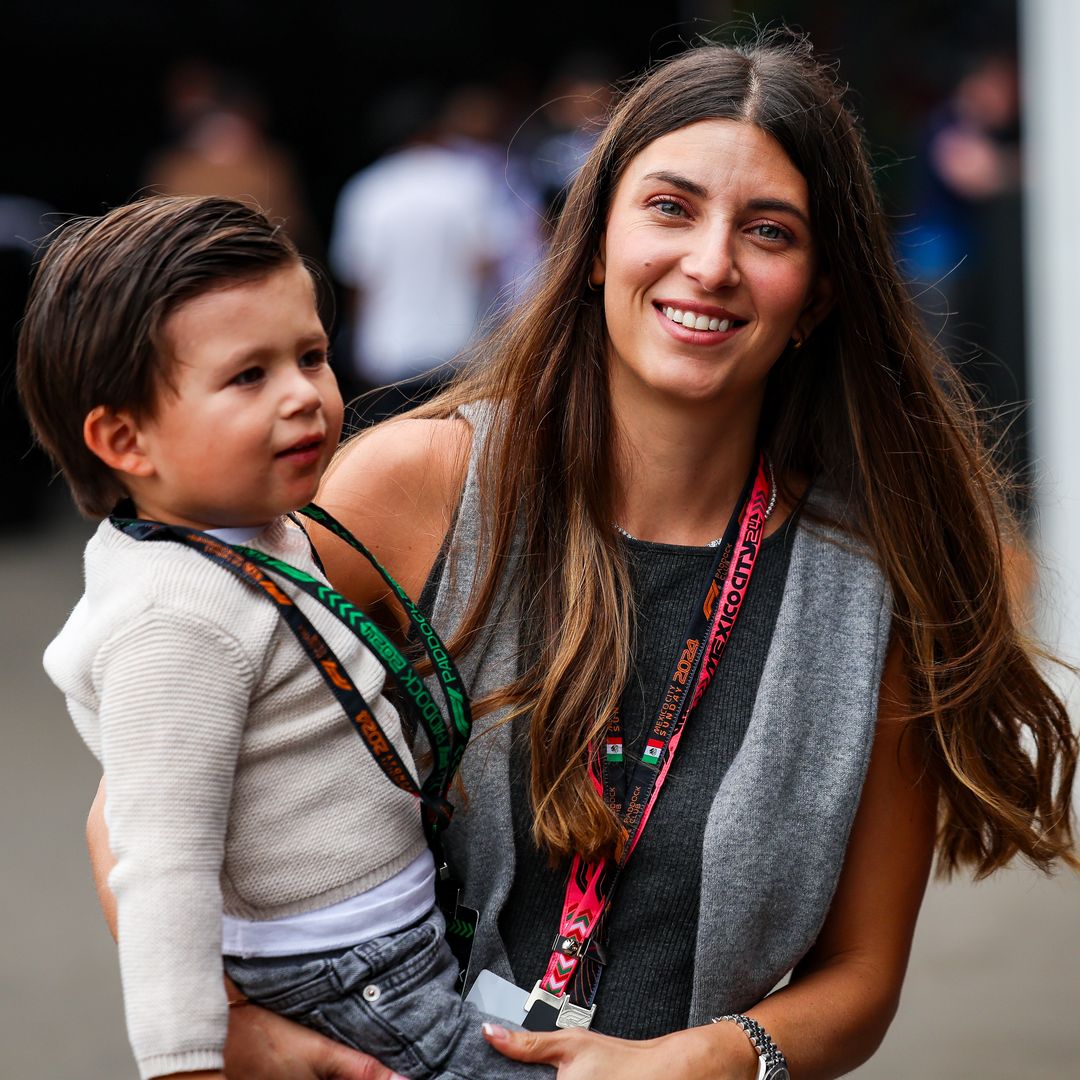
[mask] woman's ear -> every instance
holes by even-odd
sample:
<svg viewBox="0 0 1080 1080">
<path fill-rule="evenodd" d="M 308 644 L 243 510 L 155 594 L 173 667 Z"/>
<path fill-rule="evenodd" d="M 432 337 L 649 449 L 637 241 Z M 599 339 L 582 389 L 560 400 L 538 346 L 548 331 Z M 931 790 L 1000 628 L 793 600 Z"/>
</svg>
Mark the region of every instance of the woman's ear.
<svg viewBox="0 0 1080 1080">
<path fill-rule="evenodd" d="M 605 265 L 606 253 L 606 232 L 601 236 L 599 250 L 593 262 L 589 277 L 589 284 L 594 290 L 598 289 L 604 284 L 606 273 Z"/>
<path fill-rule="evenodd" d="M 835 293 L 831 277 L 826 274 L 819 274 L 816 280 L 806 304 L 800 314 L 796 324 L 799 340 L 805 341 L 830 312 L 835 304 Z"/>
<path fill-rule="evenodd" d="M 135 477 L 148 477 L 154 474 L 154 465 L 143 448 L 139 426 L 130 412 L 126 410 L 115 411 L 105 406 L 97 406 L 88 413 L 84 421 L 83 434 L 86 446 L 110 468 L 119 473 Z"/>
</svg>

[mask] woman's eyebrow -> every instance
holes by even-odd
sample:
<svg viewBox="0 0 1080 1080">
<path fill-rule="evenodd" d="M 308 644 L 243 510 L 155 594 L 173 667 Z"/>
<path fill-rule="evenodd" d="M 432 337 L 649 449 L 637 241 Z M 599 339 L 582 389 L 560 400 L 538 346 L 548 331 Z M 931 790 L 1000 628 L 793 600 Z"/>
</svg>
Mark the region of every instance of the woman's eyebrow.
<svg viewBox="0 0 1080 1080">
<path fill-rule="evenodd" d="M 785 200 L 779 199 L 752 199 L 747 204 L 748 209 L 755 211 L 789 213 L 801 221 L 806 228 L 810 229 L 810 223 L 808 217 L 798 206 Z"/>
<path fill-rule="evenodd" d="M 680 189 L 688 194 L 702 198 L 707 196 L 707 189 L 700 184 L 681 175 L 665 171 L 656 171 L 643 176 L 642 181 L 659 181 Z"/>
</svg>

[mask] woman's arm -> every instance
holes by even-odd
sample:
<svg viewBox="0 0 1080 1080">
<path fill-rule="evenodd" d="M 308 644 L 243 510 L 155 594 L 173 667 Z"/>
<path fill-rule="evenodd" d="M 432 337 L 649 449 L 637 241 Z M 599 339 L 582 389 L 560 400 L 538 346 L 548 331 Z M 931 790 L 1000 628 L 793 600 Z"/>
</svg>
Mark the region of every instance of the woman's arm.
<svg viewBox="0 0 1080 1080">
<path fill-rule="evenodd" d="M 414 600 L 418 599 L 453 520 L 463 487 L 471 440 L 471 427 L 463 420 L 398 419 L 378 426 L 350 443 L 339 452 L 323 480 L 316 501 L 357 536 Z M 326 530 L 313 526 L 308 530 L 322 558 L 330 582 L 358 606 L 404 636 L 410 625 L 399 604 L 390 600 L 388 589 L 375 570 L 353 549 Z"/>
<path fill-rule="evenodd" d="M 794 1080 L 827 1080 L 847 1073 L 868 1058 L 879 1045 L 896 1010 L 915 925 L 931 865 L 936 828 L 937 791 L 923 769 L 917 740 L 905 721 L 908 686 L 899 648 L 893 645 L 883 677 L 876 738 L 841 877 L 824 927 L 815 945 L 796 970 L 789 985 L 759 1003 L 747 1014 L 758 1020 L 785 1054 Z M 560 1080 L 597 1080 L 625 1069 L 637 1078 L 664 1080 L 750 1080 L 757 1074 L 757 1058 L 743 1032 L 731 1022 L 695 1028 L 639 1044 L 576 1031 L 546 1034 L 495 1032 L 491 1043 L 512 1058 L 557 1064 Z"/>
<path fill-rule="evenodd" d="M 907 679 L 899 647 L 892 646 L 883 678 L 878 728 L 870 766 L 836 894 L 818 941 L 796 970 L 788 987 L 767 999 L 752 1013 L 767 1029 L 772 1023 L 777 1041 L 787 1038 L 792 1046 L 793 1073 L 798 1079 L 840 1076 L 868 1059 L 880 1044 L 896 1012 L 915 927 L 932 863 L 937 823 L 937 788 L 925 769 L 918 737 L 905 720 L 908 704 Z"/>
<path fill-rule="evenodd" d="M 117 910 L 116 899 L 108 884 L 108 877 L 116 863 L 116 859 L 111 849 L 104 814 L 106 791 L 106 779 L 103 775 L 89 811 L 86 827 L 86 836 L 94 882 L 98 899 L 111 934 L 117 940 Z"/>
</svg>

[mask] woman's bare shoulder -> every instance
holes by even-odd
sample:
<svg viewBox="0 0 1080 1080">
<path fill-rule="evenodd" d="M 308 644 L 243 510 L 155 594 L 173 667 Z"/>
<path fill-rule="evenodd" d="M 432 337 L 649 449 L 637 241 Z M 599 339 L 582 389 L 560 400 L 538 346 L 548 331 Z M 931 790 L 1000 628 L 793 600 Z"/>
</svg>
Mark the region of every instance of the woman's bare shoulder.
<svg viewBox="0 0 1080 1080">
<path fill-rule="evenodd" d="M 405 417 L 384 422 L 356 436 L 341 447 L 323 479 L 320 496 L 324 501 L 335 500 L 342 508 L 368 511 L 386 509 L 381 502 L 373 507 L 364 503 L 387 496 L 406 500 L 411 504 L 449 499 L 455 503 L 465 472 L 471 440 L 471 426 L 462 418 L 427 419 Z"/>
<path fill-rule="evenodd" d="M 342 446 L 322 481 L 318 502 L 356 535 L 412 596 L 419 595 L 451 523 L 465 479 L 472 436 L 471 426 L 461 418 L 407 418 L 393 419 L 364 432 Z M 386 591 L 363 560 L 338 540 L 315 538 L 330 579 L 342 592 L 361 605 L 381 599 Z"/>
</svg>

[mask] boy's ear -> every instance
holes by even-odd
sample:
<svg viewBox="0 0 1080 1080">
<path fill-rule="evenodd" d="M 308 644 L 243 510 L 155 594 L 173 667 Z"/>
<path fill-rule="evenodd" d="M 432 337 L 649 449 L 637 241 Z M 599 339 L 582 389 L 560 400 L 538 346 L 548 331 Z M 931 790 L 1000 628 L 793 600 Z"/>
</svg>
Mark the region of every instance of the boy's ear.
<svg viewBox="0 0 1080 1080">
<path fill-rule="evenodd" d="M 137 477 L 148 477 L 154 474 L 154 465 L 143 449 L 139 427 L 132 414 L 126 410 L 115 411 L 105 406 L 97 406 L 88 413 L 84 421 L 83 430 L 84 440 L 88 448 L 110 468 L 120 473 Z"/>
</svg>

